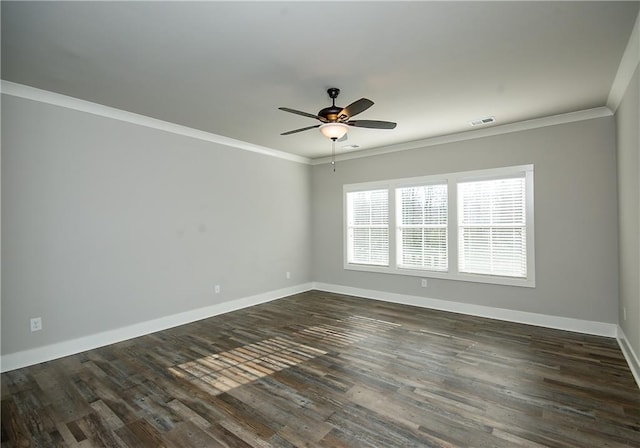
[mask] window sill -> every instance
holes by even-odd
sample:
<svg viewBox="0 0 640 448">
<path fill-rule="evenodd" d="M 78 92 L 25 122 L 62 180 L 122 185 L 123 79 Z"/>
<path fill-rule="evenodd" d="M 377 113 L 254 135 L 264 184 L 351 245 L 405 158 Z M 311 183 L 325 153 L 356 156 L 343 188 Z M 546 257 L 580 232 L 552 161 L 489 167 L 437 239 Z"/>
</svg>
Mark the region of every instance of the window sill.
<svg viewBox="0 0 640 448">
<path fill-rule="evenodd" d="M 535 288 L 535 278 L 522 278 L 499 276 L 477 274 L 459 273 L 433 271 L 416 269 L 399 268 L 395 268 L 388 266 L 381 266 L 345 263 L 343 268 L 346 270 L 406 276 L 414 277 L 429 278 L 468 282 L 520 287 Z"/>
</svg>

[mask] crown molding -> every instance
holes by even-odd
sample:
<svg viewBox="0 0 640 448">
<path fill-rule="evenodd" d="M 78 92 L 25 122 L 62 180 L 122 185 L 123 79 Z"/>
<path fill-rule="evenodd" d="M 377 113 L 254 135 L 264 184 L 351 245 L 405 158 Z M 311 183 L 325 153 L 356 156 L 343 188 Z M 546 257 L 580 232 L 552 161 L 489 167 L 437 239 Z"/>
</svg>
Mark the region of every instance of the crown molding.
<svg viewBox="0 0 640 448">
<path fill-rule="evenodd" d="M 349 153 L 336 157 L 336 161 L 343 161 L 409 150 L 420 149 L 433 146 L 517 132 L 539 128 L 611 116 L 613 112 L 607 107 L 596 108 L 562 114 L 485 128 L 440 136 L 404 143 Z M 331 162 L 330 156 L 311 160 L 311 165 L 319 165 Z"/>
<path fill-rule="evenodd" d="M 150 128 L 209 142 L 273 157 L 304 164 L 310 164 L 310 159 L 300 156 L 222 136 L 208 132 L 134 113 L 68 96 L 24 85 L 1 79 L 0 90 L 2 94 L 21 98 L 66 108 Z"/>
<path fill-rule="evenodd" d="M 0 80 L 0 93 L 13 96 L 121 121 L 230 147 L 308 165 L 321 165 L 331 162 L 331 157 L 312 159 L 222 136 L 208 132 L 138 114 L 76 98 L 4 80 Z M 510 133 L 614 115 L 610 108 L 604 107 L 591 109 L 496 126 L 440 136 L 340 155 L 337 160 L 342 161 L 428 147 L 438 145 Z"/>
<path fill-rule="evenodd" d="M 639 13 L 624 52 L 611 88 L 609 94 L 607 101 L 607 106 L 615 113 L 620 104 L 630 82 L 636 69 L 640 63 L 640 13 Z"/>
</svg>

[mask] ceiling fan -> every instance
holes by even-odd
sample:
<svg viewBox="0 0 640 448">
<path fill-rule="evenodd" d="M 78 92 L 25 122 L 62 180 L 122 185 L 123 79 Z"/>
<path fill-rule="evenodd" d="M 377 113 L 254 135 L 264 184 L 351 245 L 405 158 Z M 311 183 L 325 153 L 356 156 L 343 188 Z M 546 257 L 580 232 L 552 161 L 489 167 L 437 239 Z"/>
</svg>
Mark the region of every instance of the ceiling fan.
<svg viewBox="0 0 640 448">
<path fill-rule="evenodd" d="M 349 126 L 376 129 L 395 129 L 396 123 L 387 121 L 369 120 L 351 120 L 352 117 L 370 108 L 375 103 L 367 98 L 362 98 L 343 108 L 335 105 L 335 100 L 340 93 L 340 89 L 332 87 L 327 90 L 328 95 L 332 100 L 332 106 L 321 109 L 316 115 L 285 107 L 279 107 L 280 110 L 319 120 L 321 124 L 314 125 L 282 133 L 281 135 L 288 135 L 316 128 L 320 130 L 323 135 L 335 142 L 345 137 Z"/>
</svg>

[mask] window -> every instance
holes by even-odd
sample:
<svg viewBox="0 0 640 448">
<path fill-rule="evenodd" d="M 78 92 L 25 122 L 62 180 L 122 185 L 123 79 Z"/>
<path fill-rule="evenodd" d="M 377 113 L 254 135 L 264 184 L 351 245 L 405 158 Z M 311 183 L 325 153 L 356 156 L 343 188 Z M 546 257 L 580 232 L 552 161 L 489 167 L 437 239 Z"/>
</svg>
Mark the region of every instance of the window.
<svg viewBox="0 0 640 448">
<path fill-rule="evenodd" d="M 526 216 L 525 177 L 458 183 L 458 216 L 459 272 L 493 275 L 525 278 L 527 273 L 526 244 Z"/>
<path fill-rule="evenodd" d="M 348 252 L 348 262 L 354 264 L 386 266 L 389 264 L 389 241 L 388 196 L 387 190 L 374 190 L 353 192 L 347 194 L 347 212 Z"/>
<path fill-rule="evenodd" d="M 533 165 L 524 165 L 497 169 L 458 173 L 344 186 L 345 200 L 345 269 L 350 269 L 427 277 L 533 287 L 535 283 L 533 212 Z"/>
<path fill-rule="evenodd" d="M 448 262 L 447 257 L 447 185 L 443 184 L 406 187 L 396 189 L 396 201 L 398 213 L 398 267 L 412 269 L 429 269 L 437 271 L 447 271 Z"/>
</svg>

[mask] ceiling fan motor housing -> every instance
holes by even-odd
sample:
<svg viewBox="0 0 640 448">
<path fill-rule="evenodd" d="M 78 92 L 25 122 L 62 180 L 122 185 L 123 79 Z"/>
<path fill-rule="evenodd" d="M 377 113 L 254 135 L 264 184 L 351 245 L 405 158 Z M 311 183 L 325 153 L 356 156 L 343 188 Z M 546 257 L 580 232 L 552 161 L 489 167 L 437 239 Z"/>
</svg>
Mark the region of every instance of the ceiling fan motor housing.
<svg viewBox="0 0 640 448">
<path fill-rule="evenodd" d="M 343 119 L 349 117 L 340 117 L 339 115 L 343 108 L 334 105 L 323 109 L 318 112 L 318 116 L 325 118 L 329 122 L 333 122 L 338 121 L 339 118 Z"/>
</svg>

